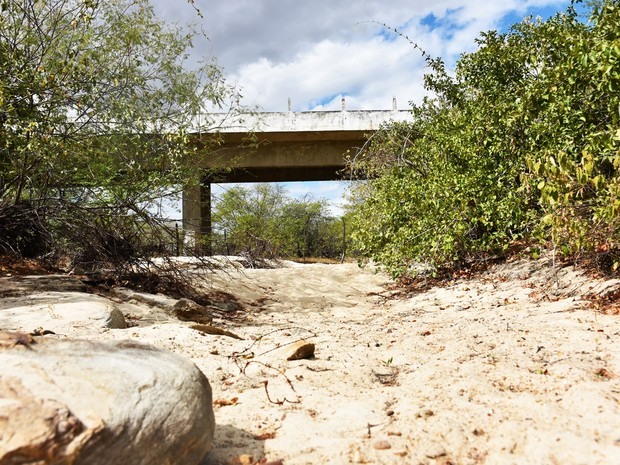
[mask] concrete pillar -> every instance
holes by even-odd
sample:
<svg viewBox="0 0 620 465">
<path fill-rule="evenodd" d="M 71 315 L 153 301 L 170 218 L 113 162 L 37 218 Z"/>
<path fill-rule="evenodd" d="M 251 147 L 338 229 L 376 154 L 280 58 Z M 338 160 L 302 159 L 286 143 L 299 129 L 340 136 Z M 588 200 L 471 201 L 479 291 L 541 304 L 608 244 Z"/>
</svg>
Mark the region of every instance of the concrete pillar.
<svg viewBox="0 0 620 465">
<path fill-rule="evenodd" d="M 185 247 L 192 247 L 196 249 L 196 252 L 206 255 L 212 255 L 211 236 L 212 231 L 211 218 L 211 183 L 209 177 L 203 175 L 199 184 L 187 189 L 183 191 L 182 206 L 183 228 L 185 236 Z"/>
<path fill-rule="evenodd" d="M 212 235 L 211 212 L 211 181 L 207 176 L 203 176 L 199 187 L 200 191 L 200 241 L 199 241 L 201 252 L 205 255 L 212 255 L 213 252 L 212 247 Z"/>
</svg>

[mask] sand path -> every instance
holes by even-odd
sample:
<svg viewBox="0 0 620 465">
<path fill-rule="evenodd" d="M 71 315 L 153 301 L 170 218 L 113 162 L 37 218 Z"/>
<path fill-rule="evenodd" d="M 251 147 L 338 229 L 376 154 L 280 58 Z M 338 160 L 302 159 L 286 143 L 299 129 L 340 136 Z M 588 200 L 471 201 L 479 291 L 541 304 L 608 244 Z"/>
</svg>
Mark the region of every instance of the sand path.
<svg viewBox="0 0 620 465">
<path fill-rule="evenodd" d="M 474 280 L 459 281 L 400 299 L 385 299 L 387 277 L 353 265 L 300 265 L 274 270 L 246 270 L 240 275 L 228 275 L 217 284 L 240 298 L 248 310 L 246 320 L 230 329 L 246 339 L 242 341 L 212 336 L 178 335 L 169 347 L 192 357 L 211 379 L 215 399 L 224 405 L 215 408 L 219 426 L 215 449 L 205 463 L 240 463 L 260 460 L 281 461 L 286 464 L 352 463 L 507 464 L 514 463 L 567 464 L 620 463 L 620 336 L 620 318 L 594 313 L 580 297 L 594 287 L 597 292 L 616 282 L 599 283 L 584 278 L 579 272 L 568 267 L 555 275 L 547 262 L 522 262 L 503 265 Z M 288 361 L 273 348 L 306 338 L 316 344 L 315 360 Z"/>
<path fill-rule="evenodd" d="M 619 286 L 617 281 L 596 281 L 569 267 L 557 270 L 547 261 L 504 263 L 473 279 L 458 280 L 415 294 L 389 298 L 388 277 L 354 265 L 292 264 L 276 269 L 250 269 L 211 276 L 212 286 L 234 294 L 246 309 L 235 318 L 214 322 L 240 336 L 243 340 L 202 334 L 184 324 L 164 319 L 123 330 L 83 331 L 68 335 L 112 339 L 133 339 L 154 344 L 191 358 L 207 375 L 213 387 L 217 428 L 213 451 L 206 458 L 203 465 L 268 463 L 299 464 L 611 464 L 620 462 L 620 317 L 594 311 L 583 295 Z M 286 361 L 285 349 L 300 338 L 315 343 L 315 359 Z"/>
</svg>

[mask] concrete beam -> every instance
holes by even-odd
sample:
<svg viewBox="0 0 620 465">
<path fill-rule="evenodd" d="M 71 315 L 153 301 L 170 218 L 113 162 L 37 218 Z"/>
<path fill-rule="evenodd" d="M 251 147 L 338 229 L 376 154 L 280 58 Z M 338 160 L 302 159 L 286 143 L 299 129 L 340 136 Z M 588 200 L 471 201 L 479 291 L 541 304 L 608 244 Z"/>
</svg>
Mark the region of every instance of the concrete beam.
<svg viewBox="0 0 620 465">
<path fill-rule="evenodd" d="M 315 111 L 297 112 L 266 112 L 244 113 L 214 113 L 199 115 L 194 122 L 194 133 L 206 133 L 210 132 L 233 133 L 306 132 L 337 131 L 358 131 L 373 132 L 379 129 L 382 125 L 391 121 L 412 121 L 412 113 L 408 110 L 394 110 Z"/>
<path fill-rule="evenodd" d="M 279 168 L 275 167 L 238 168 L 222 174 L 215 173 L 211 178 L 214 183 L 237 183 L 260 182 L 282 182 L 305 181 L 325 181 L 342 180 L 344 179 L 341 173 L 343 166 L 319 166 L 315 167 L 283 167 Z"/>
<path fill-rule="evenodd" d="M 366 139 L 360 136 L 354 139 L 342 140 L 327 139 L 321 140 L 280 140 L 276 138 L 261 140 L 252 145 L 245 145 L 226 140 L 211 152 L 206 152 L 201 160 L 201 168 L 263 168 L 312 167 L 333 166 L 344 167 L 346 153 L 354 153 L 364 145 Z"/>
</svg>

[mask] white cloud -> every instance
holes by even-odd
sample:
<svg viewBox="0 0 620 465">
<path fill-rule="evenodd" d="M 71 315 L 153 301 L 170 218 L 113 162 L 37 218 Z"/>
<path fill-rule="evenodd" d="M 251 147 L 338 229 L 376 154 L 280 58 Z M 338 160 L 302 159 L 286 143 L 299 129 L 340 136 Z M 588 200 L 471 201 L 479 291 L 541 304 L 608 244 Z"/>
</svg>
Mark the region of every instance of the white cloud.
<svg viewBox="0 0 620 465">
<path fill-rule="evenodd" d="M 420 55 L 416 53 L 406 44 L 402 43 L 386 48 L 379 38 L 375 37 L 365 43 L 360 41 L 345 43 L 326 41 L 319 42 L 310 50 L 299 54 L 288 63 L 275 63 L 263 58 L 242 67 L 233 79 L 242 85 L 249 102 L 259 104 L 267 110 L 285 111 L 288 97 L 292 99 L 294 110 L 305 110 L 325 107 L 325 98 L 337 97 L 332 107 L 340 108 L 340 95 L 349 96 L 347 109 L 384 109 L 391 108 L 392 96 L 405 93 L 404 99 L 409 99 L 414 96 L 415 91 L 412 86 L 410 73 L 400 73 L 404 67 L 419 68 L 422 61 Z"/>
<path fill-rule="evenodd" d="M 194 0 L 205 18 L 202 26 L 209 39 L 196 42 L 195 54 L 205 56 L 215 55 L 231 80 L 243 88 L 246 104 L 257 104 L 265 110 L 286 110 L 288 96 L 297 110 L 309 109 L 322 103 L 322 108 L 339 108 L 339 98 L 326 106 L 325 99 L 345 94 L 349 103 L 358 108 L 385 108 L 390 106 L 392 96 L 396 95 L 400 102 L 417 99 L 421 92 L 422 61 L 418 52 L 403 39 L 386 40 L 387 31 L 373 21 L 384 23 L 401 31 L 433 55 L 443 57 L 448 64 L 453 63 L 458 55 L 475 47 L 474 41 L 480 31 L 498 27 L 507 13 L 521 17 L 542 7 L 550 7 L 552 11 L 567 5 L 569 0 L 408 0 L 358 0 L 354 2 L 335 0 L 292 1 L 288 0 Z M 192 20 L 198 17 L 189 5 L 179 6 L 180 0 L 153 0 L 159 12 L 169 19 Z M 431 14 L 436 18 L 435 29 L 422 20 Z"/>
<path fill-rule="evenodd" d="M 295 110 L 340 109 L 340 95 L 346 95 L 348 109 L 373 109 L 390 108 L 393 95 L 397 97 L 402 107 L 410 100 L 419 101 L 423 91 L 421 83 L 425 65 L 420 54 L 403 38 L 393 36 L 389 31 L 370 21 L 376 20 L 396 28 L 434 56 L 442 56 L 450 66 L 460 53 L 473 50 L 480 31 L 498 27 L 505 15 L 512 12 L 524 16 L 535 6 L 567 4 L 566 0 L 546 0 L 526 1 L 508 0 L 491 2 L 483 0 L 395 1 L 390 2 L 364 1 L 352 3 L 319 1 L 298 3 L 294 7 L 284 0 L 260 1 L 261 7 L 238 0 L 227 0 L 243 7 L 244 14 L 218 20 L 214 32 L 214 51 L 222 50 L 222 64 L 229 70 L 230 78 L 242 88 L 246 103 L 255 104 L 267 111 L 286 111 L 289 96 Z M 434 28 L 421 21 L 431 13 L 436 17 Z M 215 7 L 212 14 L 216 15 L 221 10 Z M 227 31 L 223 26 L 227 23 L 231 26 Z"/>
</svg>

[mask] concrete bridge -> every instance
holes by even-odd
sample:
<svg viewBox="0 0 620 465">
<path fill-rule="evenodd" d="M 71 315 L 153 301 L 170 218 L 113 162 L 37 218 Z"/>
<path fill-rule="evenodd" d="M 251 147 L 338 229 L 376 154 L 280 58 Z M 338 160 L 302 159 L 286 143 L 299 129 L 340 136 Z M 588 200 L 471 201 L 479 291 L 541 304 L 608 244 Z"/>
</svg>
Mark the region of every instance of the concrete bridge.
<svg viewBox="0 0 620 465">
<path fill-rule="evenodd" d="M 321 111 L 242 114 L 238 115 L 212 114 L 205 116 L 213 128 L 213 120 L 217 129 L 202 133 L 197 131 L 194 135 L 197 144 L 205 143 L 205 147 L 213 147 L 209 142 L 218 137 L 218 144 L 215 149 L 206 150 L 200 168 L 205 173 L 217 173 L 209 175 L 201 174 L 201 185 L 183 193 L 183 226 L 185 231 L 190 231 L 197 237 L 211 232 L 211 183 L 313 181 L 342 179 L 338 172 L 344 168 L 346 153 L 353 153 L 363 146 L 369 135 L 378 130 L 382 124 L 392 121 L 411 121 L 411 112 L 395 110 L 380 111 Z M 217 168 L 229 168 L 221 172 Z"/>
</svg>

